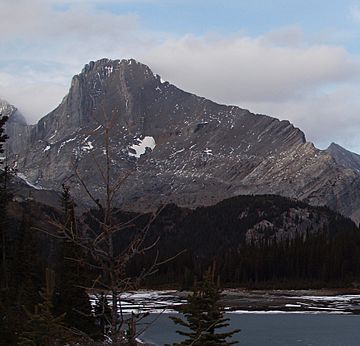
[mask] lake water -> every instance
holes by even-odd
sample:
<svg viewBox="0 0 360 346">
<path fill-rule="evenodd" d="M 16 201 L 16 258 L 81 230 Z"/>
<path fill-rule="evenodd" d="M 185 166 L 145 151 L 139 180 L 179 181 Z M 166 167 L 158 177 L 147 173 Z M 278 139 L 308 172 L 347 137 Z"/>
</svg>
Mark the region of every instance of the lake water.
<svg viewBox="0 0 360 346">
<path fill-rule="evenodd" d="M 237 341 L 240 346 L 290 346 L 294 345 L 321 346 L 360 346 L 360 315 L 320 314 L 299 314 L 287 313 L 273 314 L 269 313 L 265 314 L 244 314 L 230 313 L 225 316 L 230 317 L 231 329 L 240 328 L 241 332 L 232 338 Z M 176 334 L 177 327 L 169 318 L 170 314 L 151 314 L 151 317 L 154 321 L 143 334 L 141 338 L 156 345 L 162 345 L 182 340 L 182 337 Z"/>
<path fill-rule="evenodd" d="M 225 315 L 231 319 L 230 330 L 240 328 L 241 332 L 233 338 L 242 346 L 356 346 L 360 346 L 360 291 L 343 292 L 323 290 L 279 291 L 251 291 L 236 289 L 224 291 L 223 306 L 230 312 Z M 174 291 L 153 291 L 145 290 L 121 294 L 123 312 L 128 313 L 150 312 L 150 316 L 145 320 L 146 324 L 138 326 L 138 331 L 146 328 L 142 335 L 141 339 L 158 346 L 184 340 L 175 332 L 179 328 L 168 317 L 175 314 L 174 307 L 185 302 L 187 293 Z M 96 296 L 92 296 L 94 305 Z"/>
</svg>

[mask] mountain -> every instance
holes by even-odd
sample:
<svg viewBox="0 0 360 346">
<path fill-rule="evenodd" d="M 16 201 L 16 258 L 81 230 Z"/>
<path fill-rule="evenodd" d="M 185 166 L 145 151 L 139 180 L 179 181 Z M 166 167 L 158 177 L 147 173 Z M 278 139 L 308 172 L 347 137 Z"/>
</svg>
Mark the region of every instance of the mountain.
<svg viewBox="0 0 360 346">
<path fill-rule="evenodd" d="M 25 118 L 19 110 L 14 106 L 10 104 L 6 101 L 0 99 L 0 114 L 4 116 L 8 116 L 9 118 L 6 124 L 6 133 L 11 139 L 6 142 L 6 149 L 8 153 L 16 154 L 22 150 L 27 147 L 28 142 L 30 135 L 31 130 L 33 126 L 27 125 Z"/>
<path fill-rule="evenodd" d="M 357 154 L 349 151 L 339 145 L 335 143 L 331 143 L 329 147 L 326 150 L 332 157 L 338 165 L 360 172 L 360 155 Z"/>
<path fill-rule="evenodd" d="M 194 281 L 193 273 L 199 277 L 211 265 L 215 263 L 223 284 L 238 287 L 250 287 L 263 281 L 265 287 L 300 287 L 304 288 L 349 285 L 358 275 L 360 237 L 359 230 L 352 221 L 324 207 L 313 207 L 301 202 L 277 196 L 237 196 L 212 206 L 200 207 L 193 210 L 168 204 L 150 227 L 148 245 L 159 238 L 158 248 L 136 261 L 135 273 L 143 268 L 159 253 L 161 259 L 169 258 L 186 249 L 186 252 L 160 269 L 158 274 L 148 282 L 157 285 L 161 283 L 166 285 L 180 283 L 185 287 L 191 286 Z"/>
<path fill-rule="evenodd" d="M 7 102 L 7 101 L 0 99 L 0 114 L 4 116 L 8 116 L 9 117 L 17 111 L 16 107 L 15 107 Z"/>
<path fill-rule="evenodd" d="M 12 149 L 19 171 L 33 184 L 42 188 L 59 190 L 64 181 L 71 186 L 73 193 L 82 204 L 89 205 L 91 201 L 81 185 L 86 184 L 95 199 L 103 199 L 105 188 L 101 171 L 106 163 L 104 135 L 108 127 L 108 143 L 111 154 L 112 183 L 125 172 L 128 176 L 123 183 L 119 195 L 114 199 L 115 205 L 134 211 L 150 210 L 161 204 L 171 203 L 192 208 L 205 205 L 212 205 L 226 198 L 243 194 L 276 194 L 302 200 L 313 205 L 326 205 L 360 222 L 360 178 L 356 169 L 338 163 L 329 150 L 321 151 L 305 140 L 305 134 L 287 121 L 282 121 L 265 115 L 253 114 L 239 107 L 222 105 L 183 91 L 163 80 L 146 66 L 133 60 L 115 60 L 103 59 L 86 65 L 80 74 L 73 77 L 69 91 L 59 106 L 31 127 L 26 126 L 25 136 L 10 136 L 9 144 Z"/>
</svg>

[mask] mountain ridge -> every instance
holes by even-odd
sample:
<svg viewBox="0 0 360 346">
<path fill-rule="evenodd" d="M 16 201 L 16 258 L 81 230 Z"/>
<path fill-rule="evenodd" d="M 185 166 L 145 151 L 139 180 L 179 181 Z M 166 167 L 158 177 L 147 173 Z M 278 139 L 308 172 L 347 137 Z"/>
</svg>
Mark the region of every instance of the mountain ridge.
<svg viewBox="0 0 360 346">
<path fill-rule="evenodd" d="M 75 170 L 92 189 L 97 198 L 101 198 L 104 191 L 99 173 L 94 168 L 95 158 L 101 167 L 104 161 L 103 123 L 111 120 L 112 124 L 109 134 L 109 147 L 112 154 L 113 177 L 129 171 L 130 178 L 123 184 L 120 197 L 116 198 L 116 204 L 130 210 L 140 211 L 149 210 L 157 205 L 169 203 L 193 207 L 213 204 L 229 197 L 244 194 L 279 194 L 286 197 L 296 198 L 314 205 L 326 205 L 360 222 L 360 179 L 355 169 L 338 164 L 329 150 L 322 151 L 306 140 L 304 133 L 289 122 L 264 115 L 253 114 L 239 107 L 222 105 L 179 89 L 152 72 L 150 68 L 133 60 L 116 60 L 103 59 L 86 65 L 80 74 L 73 76 L 69 92 L 58 107 L 41 119 L 30 130 L 28 145 L 18 152 L 14 152 L 19 169 L 31 183 L 58 190 L 63 182 L 70 184 L 75 193 L 86 204 L 90 203 L 74 175 Z M 18 149 L 17 139 L 11 139 L 9 144 Z M 145 139 L 151 140 L 151 147 L 146 148 Z"/>
</svg>

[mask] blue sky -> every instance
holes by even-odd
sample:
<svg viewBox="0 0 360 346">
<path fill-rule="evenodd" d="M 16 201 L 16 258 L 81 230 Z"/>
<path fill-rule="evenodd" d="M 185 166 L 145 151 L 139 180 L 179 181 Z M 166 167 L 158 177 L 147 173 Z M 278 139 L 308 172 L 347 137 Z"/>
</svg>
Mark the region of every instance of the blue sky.
<svg viewBox="0 0 360 346">
<path fill-rule="evenodd" d="M 33 122 L 57 106 L 69 88 L 71 77 L 79 72 L 86 62 L 104 57 L 116 59 L 132 57 L 147 64 L 165 79 L 182 88 L 221 103 L 235 104 L 253 111 L 289 120 L 306 132 L 306 137 L 322 149 L 334 141 L 360 154 L 360 102 L 359 98 L 360 76 L 360 1 L 315 1 L 281 0 L 263 1 L 166 0 L 0 0 L 0 96 L 14 104 Z"/>
<path fill-rule="evenodd" d="M 109 11 L 116 14 L 133 13 L 139 16 L 143 25 L 151 30 L 180 35 L 191 33 L 197 35 L 203 35 L 209 33 L 215 33 L 223 35 L 229 35 L 239 32 L 244 31 L 251 36 L 257 36 L 277 28 L 293 26 L 299 26 L 308 37 L 313 40 L 332 33 L 336 36 L 329 35 L 326 41 L 336 43 L 345 43 L 349 49 L 355 52 L 360 50 L 360 46 L 355 41 L 360 38 L 359 17 L 357 20 L 355 12 L 360 16 L 359 3 L 352 1 L 330 1 L 268 0 L 238 1 L 230 0 L 226 1 L 182 0 L 159 1 L 124 1 L 109 3 L 103 2 L 97 5 L 98 9 Z"/>
</svg>

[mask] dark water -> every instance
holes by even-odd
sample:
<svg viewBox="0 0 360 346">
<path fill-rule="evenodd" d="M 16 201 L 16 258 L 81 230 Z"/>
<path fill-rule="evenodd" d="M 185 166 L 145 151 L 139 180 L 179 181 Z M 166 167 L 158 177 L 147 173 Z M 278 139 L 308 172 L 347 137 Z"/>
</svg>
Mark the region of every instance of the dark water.
<svg viewBox="0 0 360 346">
<path fill-rule="evenodd" d="M 240 328 L 242 331 L 233 338 L 242 346 L 288 346 L 297 345 L 318 346 L 360 346 L 360 315 L 310 314 L 226 314 L 231 320 L 231 328 Z M 171 314 L 152 314 L 151 319 L 158 318 L 143 334 L 141 338 L 156 345 L 162 345 L 182 340 L 176 333 L 177 326 L 167 317 Z"/>
</svg>

